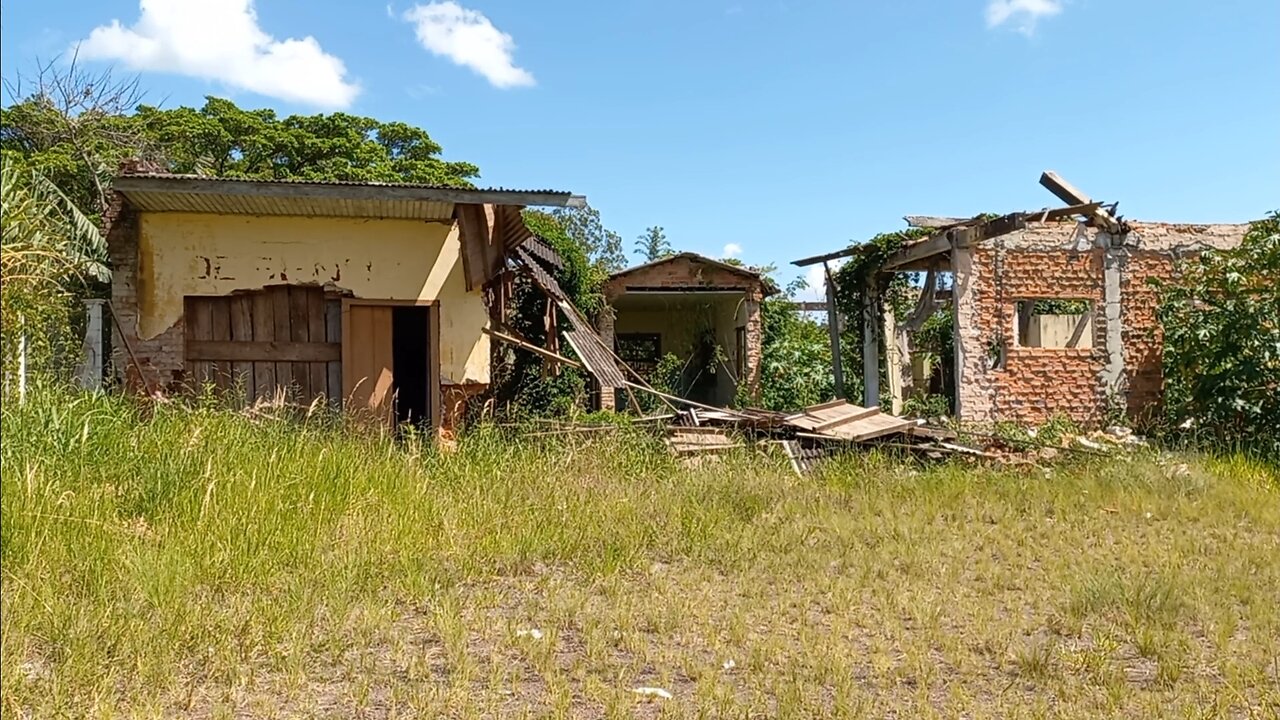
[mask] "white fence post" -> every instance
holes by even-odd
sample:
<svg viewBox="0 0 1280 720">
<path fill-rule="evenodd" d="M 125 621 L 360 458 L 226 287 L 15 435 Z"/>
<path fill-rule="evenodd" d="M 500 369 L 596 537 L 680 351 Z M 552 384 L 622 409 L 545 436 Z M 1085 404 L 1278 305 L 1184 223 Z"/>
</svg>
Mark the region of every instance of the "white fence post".
<svg viewBox="0 0 1280 720">
<path fill-rule="evenodd" d="M 85 303 L 86 313 L 86 327 L 82 345 L 81 361 L 77 371 L 77 379 L 80 386 L 87 390 L 96 390 L 102 388 L 103 374 L 103 310 L 106 300 L 98 299 L 86 299 Z"/>
<path fill-rule="evenodd" d="M 19 314 L 19 324 L 20 332 L 18 350 L 19 355 L 18 376 L 18 381 L 19 403 L 24 405 L 26 396 L 27 376 L 27 340 L 25 324 L 25 318 Z"/>
</svg>

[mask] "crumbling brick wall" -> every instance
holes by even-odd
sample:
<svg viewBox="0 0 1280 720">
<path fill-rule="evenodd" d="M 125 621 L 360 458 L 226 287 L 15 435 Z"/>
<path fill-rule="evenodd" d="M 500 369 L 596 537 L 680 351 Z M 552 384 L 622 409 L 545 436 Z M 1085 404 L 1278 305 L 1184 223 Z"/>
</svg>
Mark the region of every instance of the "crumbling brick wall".
<svg viewBox="0 0 1280 720">
<path fill-rule="evenodd" d="M 977 422 L 1008 420 L 1037 424 L 1059 413 L 1087 426 L 1101 423 L 1113 409 L 1140 421 L 1157 413 L 1162 393 L 1161 334 L 1157 316 L 1158 292 L 1150 280 L 1173 278 L 1179 260 L 1210 248 L 1228 248 L 1240 244 L 1246 225 L 1179 225 L 1135 222 L 1128 233 L 1116 237 L 1082 224 L 1068 223 L 1033 223 L 1023 229 L 953 252 L 958 377 L 957 390 L 962 420 Z M 1015 347 L 1016 300 L 1034 298 L 1080 299 L 1093 303 L 1093 347 L 1089 349 Z M 1109 261 L 1118 269 L 1118 281 L 1110 293 L 1120 308 L 1114 319 L 1106 317 L 1108 297 L 1106 267 Z M 1112 381 L 1109 366 L 1115 363 L 1118 376 Z M 1119 338 L 1120 348 L 1110 348 L 1111 338 Z"/>
<path fill-rule="evenodd" d="M 956 302 L 967 304 L 957 340 L 964 345 L 962 381 L 957 385 L 963 418 L 983 423 L 1005 419 L 1038 424 L 1059 413 L 1084 423 L 1096 422 L 1104 401 L 1098 377 L 1105 359 L 1105 339 L 1099 331 L 1102 323 L 1095 321 L 1092 349 L 1070 349 L 1019 347 L 1015 344 L 1018 300 L 1040 299 L 1087 300 L 1097 309 L 1102 306 L 1102 253 L 1087 240 L 1081 244 L 1075 225 L 1051 223 L 993 239 L 970 249 L 967 282 Z"/>
<path fill-rule="evenodd" d="M 112 332 L 113 364 L 127 389 L 137 392 L 157 392 L 170 393 L 182 391 L 184 382 L 185 350 L 184 341 L 185 325 L 181 321 L 155 337 L 145 340 L 140 339 L 137 331 L 138 313 L 139 212 L 129 204 L 122 194 L 115 193 L 103 219 L 108 252 L 112 268 L 112 310 L 115 315 Z"/>
</svg>

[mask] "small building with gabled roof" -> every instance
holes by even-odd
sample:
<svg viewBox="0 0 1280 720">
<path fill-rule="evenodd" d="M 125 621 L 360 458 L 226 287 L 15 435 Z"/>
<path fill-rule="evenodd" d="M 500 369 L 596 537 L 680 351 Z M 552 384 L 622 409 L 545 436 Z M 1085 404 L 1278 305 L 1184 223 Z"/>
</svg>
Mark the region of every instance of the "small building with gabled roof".
<svg viewBox="0 0 1280 720">
<path fill-rule="evenodd" d="M 726 406 L 743 396 L 755 397 L 759 386 L 762 335 L 761 301 L 776 291 L 771 282 L 754 269 L 685 252 L 620 271 L 609 278 L 603 289 L 607 307 L 598 322 L 601 338 L 614 347 L 618 358 L 644 377 L 652 374 L 664 356 L 673 355 L 681 361 L 678 395 L 709 405 Z M 616 389 L 603 388 L 602 404 L 618 403 Z"/>
<path fill-rule="evenodd" d="M 193 391 L 210 387 L 245 404 L 280 398 L 303 405 L 324 401 L 393 424 L 404 422 L 447 426 L 467 399 L 487 390 L 490 380 L 490 307 L 485 292 L 532 236 L 520 215 L 524 206 L 579 207 L 585 199 L 563 191 L 456 188 L 411 184 L 230 179 L 145 172 L 134 168 L 119 175 L 113 185 L 114 201 L 104 218 L 113 274 L 114 364 L 127 386 L 150 393 Z"/>
</svg>

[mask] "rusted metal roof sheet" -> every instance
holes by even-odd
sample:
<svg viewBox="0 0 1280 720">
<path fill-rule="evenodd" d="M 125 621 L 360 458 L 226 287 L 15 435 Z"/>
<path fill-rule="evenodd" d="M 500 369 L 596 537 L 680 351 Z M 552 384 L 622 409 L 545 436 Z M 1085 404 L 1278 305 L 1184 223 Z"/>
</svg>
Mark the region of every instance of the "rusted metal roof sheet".
<svg viewBox="0 0 1280 720">
<path fill-rule="evenodd" d="M 582 362 L 604 387 L 624 387 L 626 380 L 611 349 L 606 347 L 603 340 L 573 305 L 555 279 L 523 246 L 516 249 L 516 255 L 532 279 L 557 305 L 568 319 L 573 328 L 565 331 L 565 337 Z"/>
<path fill-rule="evenodd" d="M 571 207 L 583 205 L 586 199 L 567 192 L 548 190 L 475 189 L 423 184 L 336 181 L 236 179 L 152 173 L 121 175 L 112 185 L 140 210 L 154 212 L 197 212 L 227 214 L 318 216 L 434 220 L 452 220 L 454 204 L 481 204 L 522 207 L 529 205 Z"/>
</svg>

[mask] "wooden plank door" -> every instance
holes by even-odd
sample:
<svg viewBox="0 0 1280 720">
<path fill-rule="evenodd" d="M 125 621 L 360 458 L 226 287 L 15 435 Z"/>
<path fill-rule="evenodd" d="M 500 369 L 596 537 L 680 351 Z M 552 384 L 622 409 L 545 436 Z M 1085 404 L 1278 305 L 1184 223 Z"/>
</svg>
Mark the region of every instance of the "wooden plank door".
<svg viewBox="0 0 1280 720">
<path fill-rule="evenodd" d="M 393 427 L 395 420 L 393 385 L 394 371 L 392 337 L 392 306 L 353 304 L 344 300 L 342 311 L 342 371 L 344 406 L 351 414 L 367 416 Z"/>
</svg>

